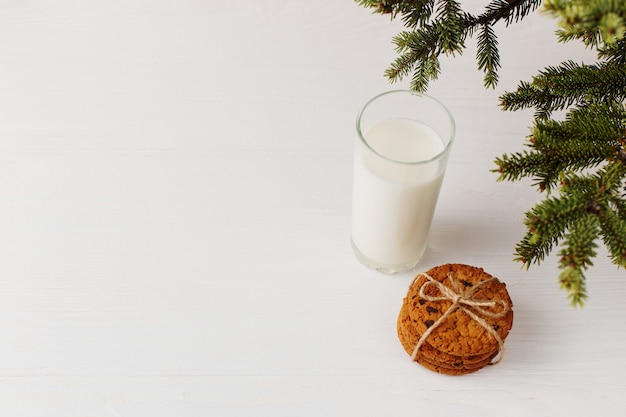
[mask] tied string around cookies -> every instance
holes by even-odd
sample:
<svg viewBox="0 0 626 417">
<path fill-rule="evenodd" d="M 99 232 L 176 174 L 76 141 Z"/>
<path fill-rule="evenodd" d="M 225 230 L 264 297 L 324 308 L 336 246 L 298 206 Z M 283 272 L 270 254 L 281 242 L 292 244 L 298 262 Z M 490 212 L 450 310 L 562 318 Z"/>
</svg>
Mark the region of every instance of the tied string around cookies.
<svg viewBox="0 0 626 417">
<path fill-rule="evenodd" d="M 473 298 L 473 294 L 486 284 L 498 280 L 494 278 L 487 279 L 467 288 L 450 272 L 448 276 L 451 286 L 447 286 L 427 274 L 422 272 L 413 281 L 412 285 L 418 280 L 420 276 L 424 276 L 428 280 L 420 287 L 419 294 L 420 298 L 429 301 L 452 301 L 452 304 L 439 319 L 432 324 L 421 336 L 411 355 L 412 360 L 415 360 L 420 349 L 434 330 L 444 322 L 448 316 L 458 309 L 460 309 L 484 328 L 498 342 L 500 355 L 496 361 L 491 362 L 491 364 L 497 364 L 502 359 L 504 348 L 504 343 L 502 339 L 496 331 L 483 317 L 496 319 L 505 316 L 510 310 L 509 304 L 503 300 L 481 300 Z M 432 295 L 426 294 L 427 288 L 434 287 L 440 295 Z M 498 306 L 501 308 L 496 312 L 490 311 Z"/>
</svg>

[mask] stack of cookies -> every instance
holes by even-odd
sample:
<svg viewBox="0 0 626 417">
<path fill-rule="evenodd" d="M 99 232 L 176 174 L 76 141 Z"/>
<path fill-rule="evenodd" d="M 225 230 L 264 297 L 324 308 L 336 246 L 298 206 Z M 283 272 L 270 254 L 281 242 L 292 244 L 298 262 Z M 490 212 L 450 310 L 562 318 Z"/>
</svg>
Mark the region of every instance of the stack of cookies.
<svg viewBox="0 0 626 417">
<path fill-rule="evenodd" d="M 458 264 L 447 264 L 433 268 L 425 273 L 419 273 L 412 283 L 404 300 L 398 317 L 397 328 L 399 338 L 406 352 L 416 361 L 427 368 L 442 374 L 459 375 L 475 372 L 490 364 L 495 363 L 501 359 L 503 344 L 512 326 L 513 320 L 512 302 L 506 289 L 506 285 L 480 268 Z"/>
</svg>

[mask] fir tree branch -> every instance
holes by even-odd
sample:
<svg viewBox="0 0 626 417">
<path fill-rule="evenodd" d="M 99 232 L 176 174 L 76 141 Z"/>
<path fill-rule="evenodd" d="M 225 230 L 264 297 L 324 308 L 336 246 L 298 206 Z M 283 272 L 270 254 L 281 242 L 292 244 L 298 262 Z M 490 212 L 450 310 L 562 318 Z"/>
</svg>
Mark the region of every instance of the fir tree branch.
<svg viewBox="0 0 626 417">
<path fill-rule="evenodd" d="M 410 85 L 413 90 L 420 91 L 432 80 L 436 79 L 440 72 L 440 64 L 438 59 L 436 55 L 432 54 L 425 60 L 419 62 L 414 70 L 414 74 Z"/>
<path fill-rule="evenodd" d="M 570 299 L 570 303 L 574 306 L 582 307 L 587 298 L 586 285 L 586 279 L 584 272 L 588 267 L 593 265 L 592 260 L 597 254 L 595 250 L 598 246 L 595 242 L 598 235 L 598 231 L 599 225 L 596 217 L 592 215 L 584 215 L 577 222 L 573 223 L 564 239 L 564 247 L 560 252 L 560 260 L 559 265 L 562 270 L 559 276 L 559 280 L 562 289 L 566 290 Z"/>
<path fill-rule="evenodd" d="M 578 267 L 574 265 L 565 265 L 560 263 L 561 272 L 558 278 L 561 289 L 566 291 L 571 305 L 574 307 L 583 307 L 584 303 L 588 297 L 586 289 L 586 277 L 584 272 L 587 268 Z M 568 253 L 562 251 L 563 257 L 567 257 Z"/>
<path fill-rule="evenodd" d="M 626 268 L 626 219 L 611 210 L 606 210 L 600 218 L 601 230 L 601 235 L 605 244 L 609 250 L 611 261 L 620 267 Z"/>
<path fill-rule="evenodd" d="M 583 105 L 589 102 L 600 102 L 610 100 L 622 102 L 626 99 L 626 66 L 601 63 L 594 65 L 581 65 L 568 61 L 557 67 L 549 67 L 533 78 L 531 83 L 521 82 L 516 91 L 505 93 L 501 96 L 501 107 L 505 110 L 513 111 L 532 107 L 536 108 L 535 118 L 548 118 L 553 111 L 565 109 L 575 104 Z"/>
<path fill-rule="evenodd" d="M 437 42 L 437 32 L 433 26 L 426 26 L 418 31 L 406 32 L 402 32 L 395 37 L 393 41 L 396 45 L 396 50 L 400 54 L 385 72 L 385 76 L 393 82 L 401 79 L 415 71 L 419 73 L 421 84 L 416 84 L 414 89 L 420 92 L 423 88 L 420 85 L 427 85 L 430 79 L 435 79 L 438 75 L 438 61 L 435 65 L 439 52 L 434 47 Z M 434 72 L 427 72 L 431 70 Z"/>
<path fill-rule="evenodd" d="M 477 16 L 463 11 L 458 0 L 354 0 L 361 6 L 374 9 L 374 13 L 390 15 L 393 20 L 400 15 L 405 27 L 409 30 L 395 37 L 393 41 L 401 56 L 395 60 L 385 72 L 385 76 L 392 82 L 400 81 L 414 71 L 411 88 L 418 91 L 425 91 L 430 81 L 437 79 L 439 72 L 434 69 L 439 67 L 438 62 L 440 54 L 454 55 L 462 53 L 465 48 L 465 40 L 480 28 L 477 53 L 478 68 L 485 73 L 484 80 L 485 87 L 494 87 L 498 81 L 497 71 L 500 67 L 498 45 L 493 25 L 502 20 L 507 26 L 524 18 L 540 5 L 541 0 L 494 0 L 486 6 L 485 12 Z"/>
<path fill-rule="evenodd" d="M 434 6 L 434 0 L 355 0 L 358 5 L 368 8 L 374 9 L 374 13 L 383 14 L 388 14 L 394 20 L 399 14 L 405 26 L 409 28 L 414 28 L 428 22 Z"/>
<path fill-rule="evenodd" d="M 504 20 L 507 26 L 514 22 L 517 22 L 525 17 L 538 8 L 541 3 L 541 0 L 513 0 L 509 1 L 503 0 L 494 0 L 486 6 L 486 12 L 482 14 L 476 19 L 476 23 L 480 25 L 489 24 L 493 24 L 501 20 Z"/>
<path fill-rule="evenodd" d="M 477 38 L 477 50 L 476 57 L 478 64 L 478 68 L 485 73 L 484 80 L 484 85 L 487 87 L 495 88 L 499 78 L 497 72 L 500 67 L 500 58 L 498 48 L 498 41 L 492 26 L 488 24 L 483 24 Z"/>
<path fill-rule="evenodd" d="M 531 177 L 535 175 L 540 171 L 540 167 L 544 165 L 544 157 L 535 152 L 525 151 L 505 154 L 500 157 L 496 158 L 495 162 L 498 168 L 491 171 L 499 173 L 498 181 L 516 181 L 526 177 Z"/>
<path fill-rule="evenodd" d="M 609 64 L 618 65 L 622 65 L 626 64 L 626 37 L 625 37 L 618 40 L 614 43 L 605 45 L 598 49 L 598 58 L 603 59 Z"/>
<path fill-rule="evenodd" d="M 428 22 L 430 14 L 432 16 L 435 0 L 416 0 L 414 1 L 410 1 L 408 6 L 406 5 L 400 5 L 398 11 L 402 13 L 402 21 L 406 27 L 415 28 Z"/>
<path fill-rule="evenodd" d="M 565 232 L 573 222 L 577 221 L 581 215 L 587 212 L 588 202 L 571 196 L 563 196 L 559 197 L 550 197 L 537 204 L 531 211 L 527 212 L 525 221 L 528 231 L 516 248 L 517 260 L 528 266 L 532 263 L 540 263 L 551 251 L 556 244 L 562 239 Z"/>
<path fill-rule="evenodd" d="M 497 158 L 495 162 L 498 167 L 499 181 L 506 180 L 512 181 L 531 176 L 535 179 L 534 185 L 549 193 L 554 189 L 562 185 L 564 172 L 586 171 L 613 157 L 620 146 L 619 137 L 621 133 L 621 123 L 610 111 L 616 106 L 604 103 L 573 110 L 567 114 L 566 121 L 544 120 L 536 120 L 529 142 L 532 151 L 519 152 Z"/>
<path fill-rule="evenodd" d="M 580 39 L 586 45 L 597 49 L 601 44 L 610 44 L 624 37 L 626 30 L 624 19 L 626 15 L 626 2 L 622 0 L 591 1 L 585 0 L 546 0 L 544 4 L 544 12 L 558 20 L 561 29 L 557 32 L 558 39 L 563 42 L 569 41 L 573 39 Z"/>
<path fill-rule="evenodd" d="M 600 172 L 596 176 L 599 188 L 601 208 L 598 212 L 601 228 L 601 235 L 605 244 L 609 250 L 611 259 L 613 263 L 621 267 L 626 268 L 626 214 L 625 207 L 626 203 L 621 195 L 624 185 L 624 179 L 626 176 L 626 166 L 622 161 L 616 160 L 610 163 Z"/>
<path fill-rule="evenodd" d="M 439 49 L 447 54 L 453 55 L 457 53 L 461 54 L 465 47 L 464 42 L 466 29 L 463 25 L 460 4 L 454 0 L 442 0 L 439 4 L 435 21 L 435 26 L 439 36 L 438 41 L 439 45 Z"/>
<path fill-rule="evenodd" d="M 549 193 L 560 184 L 562 171 L 564 169 L 569 168 L 567 161 L 560 159 L 556 154 L 549 157 L 538 152 L 534 151 L 526 151 L 503 155 L 495 161 L 498 168 L 493 172 L 499 172 L 498 181 L 516 181 L 526 177 L 530 177 L 534 179 L 533 186 L 538 187 L 541 192 L 546 191 Z M 580 165 L 584 165 L 583 161 Z"/>
</svg>

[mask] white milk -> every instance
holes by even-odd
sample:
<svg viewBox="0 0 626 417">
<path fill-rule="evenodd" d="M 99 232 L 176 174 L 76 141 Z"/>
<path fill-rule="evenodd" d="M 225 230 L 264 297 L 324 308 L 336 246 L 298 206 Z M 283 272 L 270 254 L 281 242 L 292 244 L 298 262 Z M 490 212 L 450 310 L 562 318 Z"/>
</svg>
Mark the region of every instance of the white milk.
<svg viewBox="0 0 626 417">
<path fill-rule="evenodd" d="M 438 167 L 446 162 L 436 161 L 426 164 L 403 164 L 386 160 L 360 145 L 355 153 L 353 187 L 352 230 L 352 240 L 358 251 L 375 263 L 389 265 L 400 265 L 418 261 L 425 249 L 432 219 L 443 179 L 444 169 Z M 381 155 L 393 160 L 405 162 L 426 161 L 438 155 L 445 148 L 441 138 L 430 128 L 418 122 L 407 119 L 388 119 L 364 133 L 364 137 L 369 146 Z"/>
</svg>

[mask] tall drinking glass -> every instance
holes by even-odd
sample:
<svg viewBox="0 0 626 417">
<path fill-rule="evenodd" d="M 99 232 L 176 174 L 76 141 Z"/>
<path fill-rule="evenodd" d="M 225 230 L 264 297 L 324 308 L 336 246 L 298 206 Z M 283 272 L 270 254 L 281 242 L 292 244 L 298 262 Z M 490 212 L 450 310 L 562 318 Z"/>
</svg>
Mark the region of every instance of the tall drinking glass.
<svg viewBox="0 0 626 417">
<path fill-rule="evenodd" d="M 357 118 L 357 137 L 354 155 L 354 161 L 351 240 L 354 252 L 358 260 L 367 266 L 388 274 L 409 270 L 415 267 L 424 253 L 441 186 L 455 135 L 455 123 L 453 117 L 444 105 L 433 97 L 415 92 L 399 90 L 379 94 L 364 105 Z"/>
</svg>

